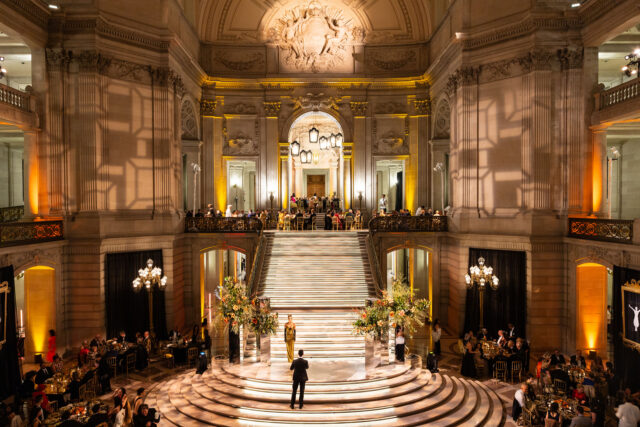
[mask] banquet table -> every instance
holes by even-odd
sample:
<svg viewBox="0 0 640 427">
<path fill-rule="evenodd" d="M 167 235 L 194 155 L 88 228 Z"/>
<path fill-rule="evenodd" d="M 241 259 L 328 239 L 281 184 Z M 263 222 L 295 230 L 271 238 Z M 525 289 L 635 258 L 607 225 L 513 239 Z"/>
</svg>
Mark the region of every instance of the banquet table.
<svg viewBox="0 0 640 427">
<path fill-rule="evenodd" d="M 554 402 L 558 404 L 563 422 L 562 423 L 563 426 L 569 426 L 573 418 L 577 416 L 577 407 L 580 406 L 584 409 L 584 416 L 591 417 L 591 409 L 587 406 L 579 405 L 577 401 L 573 399 L 566 399 L 565 397 L 558 395 L 553 395 L 546 398 L 538 400 L 534 402 L 538 417 L 543 420 L 550 405 Z"/>
<path fill-rule="evenodd" d="M 61 417 L 65 411 L 70 411 L 72 415 L 70 419 L 76 420 L 82 423 L 86 423 L 90 417 L 90 413 L 89 409 L 93 407 L 96 404 L 100 404 L 102 410 L 106 410 L 107 408 L 103 402 L 97 400 L 90 402 L 86 401 L 70 404 L 60 408 L 58 411 L 52 413 L 45 419 L 43 424 L 49 426 L 56 426 L 62 422 Z"/>
</svg>

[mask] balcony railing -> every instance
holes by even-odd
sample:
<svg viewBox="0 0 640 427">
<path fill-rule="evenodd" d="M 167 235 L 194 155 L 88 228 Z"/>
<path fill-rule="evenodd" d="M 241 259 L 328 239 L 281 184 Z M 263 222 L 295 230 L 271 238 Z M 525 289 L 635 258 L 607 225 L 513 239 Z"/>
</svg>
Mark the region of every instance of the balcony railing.
<svg viewBox="0 0 640 427">
<path fill-rule="evenodd" d="M 385 216 L 372 218 L 369 222 L 369 229 L 371 234 L 378 232 L 444 232 L 448 231 L 446 216 Z"/>
<path fill-rule="evenodd" d="M 571 237 L 592 240 L 631 244 L 633 237 L 633 220 L 595 219 L 597 218 L 569 218 L 569 230 L 568 235 Z"/>
<path fill-rule="evenodd" d="M 252 232 L 260 234 L 263 228 L 263 224 L 258 218 L 232 217 L 191 217 L 185 219 L 185 233 L 243 233 Z"/>
<path fill-rule="evenodd" d="M 29 93 L 14 89 L 6 85 L 0 84 L 0 103 L 6 104 L 28 112 L 31 111 L 31 96 Z"/>
<path fill-rule="evenodd" d="M 18 222 L 4 223 L 0 224 L 0 246 L 22 245 L 24 244 L 41 243 L 50 241 L 61 240 L 64 238 L 63 233 L 63 220 L 42 220 L 44 221 L 22 222 Z"/>
<path fill-rule="evenodd" d="M 24 213 L 24 206 L 14 206 L 8 207 L 0 208 L 0 223 L 8 222 L 17 221 L 23 217 Z"/>
<path fill-rule="evenodd" d="M 640 96 L 640 81 L 639 77 L 601 92 L 595 94 L 596 103 L 595 107 L 596 111 L 600 111 L 606 108 Z"/>
</svg>

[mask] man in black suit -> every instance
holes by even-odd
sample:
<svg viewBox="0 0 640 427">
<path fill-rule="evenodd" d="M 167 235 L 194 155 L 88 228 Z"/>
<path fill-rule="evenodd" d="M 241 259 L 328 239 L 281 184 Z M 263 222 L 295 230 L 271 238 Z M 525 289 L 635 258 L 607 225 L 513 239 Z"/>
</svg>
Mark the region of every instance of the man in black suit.
<svg viewBox="0 0 640 427">
<path fill-rule="evenodd" d="M 296 397 L 298 386 L 300 386 L 300 390 L 299 407 L 301 410 L 303 407 L 304 395 L 305 384 L 308 379 L 306 371 L 309 367 L 308 361 L 302 358 L 304 352 L 301 348 L 298 353 L 299 354 L 299 358 L 293 361 L 289 370 L 293 370 L 293 387 L 290 408 L 294 409 Z"/>
<path fill-rule="evenodd" d="M 570 360 L 570 364 L 577 367 L 582 368 L 586 368 L 586 363 L 585 359 L 582 355 L 580 350 L 576 350 L 576 354 L 571 356 Z"/>
<path fill-rule="evenodd" d="M 51 369 L 46 366 L 44 362 L 43 361 L 40 365 L 40 369 L 37 371 L 35 379 L 35 383 L 37 384 L 41 384 L 45 382 L 45 381 L 53 376 L 53 373 Z"/>
<path fill-rule="evenodd" d="M 517 332 L 514 324 L 512 323 L 508 323 L 508 328 L 507 335 L 509 339 L 511 339 L 515 340 L 518 336 L 517 337 Z"/>
</svg>

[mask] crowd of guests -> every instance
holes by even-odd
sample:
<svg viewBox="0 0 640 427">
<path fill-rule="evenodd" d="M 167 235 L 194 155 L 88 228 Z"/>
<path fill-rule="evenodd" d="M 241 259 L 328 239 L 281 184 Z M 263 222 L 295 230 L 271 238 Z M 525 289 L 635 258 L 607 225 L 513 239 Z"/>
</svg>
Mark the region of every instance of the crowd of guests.
<svg viewBox="0 0 640 427">
<path fill-rule="evenodd" d="M 490 336 L 487 328 L 482 328 L 479 332 L 475 333 L 471 330 L 465 333 L 462 339 L 462 345 L 464 349 L 461 370 L 462 375 L 474 378 L 478 378 L 477 366 L 487 366 L 491 372 L 493 367 L 493 362 L 501 360 L 509 362 L 520 361 L 525 372 L 528 371 L 530 347 L 528 341 L 520 335 L 514 324 L 508 323 L 507 329 L 499 330 L 496 337 Z M 486 347 L 482 343 L 490 343 L 491 356 L 485 353 Z"/>
<path fill-rule="evenodd" d="M 563 425 L 578 426 L 604 426 L 608 408 L 618 407 L 610 413 L 610 418 L 617 417 L 619 426 L 636 427 L 640 421 L 640 393 L 632 393 L 629 388 L 621 389 L 621 382 L 611 362 L 604 363 L 599 355 L 591 356 L 589 365 L 579 349 L 568 358 L 557 350 L 550 354 L 546 354 L 538 359 L 535 375 L 528 375 L 527 381 L 520 386 L 514 397 L 512 415 L 514 421 L 518 421 L 524 407 L 532 407 L 537 397 L 545 395 L 561 395 L 576 402 L 574 417 L 563 421 L 562 411 L 557 402 L 551 402 L 542 421 L 546 427 L 558 427 Z M 571 374 L 578 371 L 578 375 Z"/>
<path fill-rule="evenodd" d="M 127 354 L 136 353 L 136 369 L 145 369 L 149 362 L 149 355 L 158 348 L 154 335 L 148 332 L 138 333 L 133 339 L 129 339 L 124 331 L 120 331 L 119 336 L 107 342 L 99 333 L 90 341 L 83 341 L 76 355 L 65 362 L 59 354 L 50 352 L 55 348 L 55 339 L 49 339 L 49 351 L 39 365 L 39 369 L 26 372 L 15 396 L 15 405 L 8 405 L 0 414 L 4 419 L 0 425 L 16 426 L 39 426 L 44 424 L 47 417 L 56 412 L 57 408 L 76 403 L 83 399 L 81 392 L 82 387 L 89 388 L 93 379 L 97 378 L 95 394 L 99 396 L 113 392 L 110 381 L 115 373 L 108 361 L 112 358 L 116 361 L 116 370 L 123 372 Z M 99 404 L 88 409 L 92 415 L 83 423 L 73 418 L 68 410 L 59 414 L 62 426 L 98 426 L 107 421 L 109 425 L 122 426 L 155 426 L 155 411 L 142 404 L 143 389 L 139 390 L 133 409 L 127 405 L 126 392 L 123 388 L 115 390 L 113 398 L 114 404 L 112 410 L 106 411 Z M 47 394 L 47 386 L 48 382 L 65 379 L 66 388 Z M 55 337 L 55 331 L 50 331 L 50 337 Z"/>
</svg>

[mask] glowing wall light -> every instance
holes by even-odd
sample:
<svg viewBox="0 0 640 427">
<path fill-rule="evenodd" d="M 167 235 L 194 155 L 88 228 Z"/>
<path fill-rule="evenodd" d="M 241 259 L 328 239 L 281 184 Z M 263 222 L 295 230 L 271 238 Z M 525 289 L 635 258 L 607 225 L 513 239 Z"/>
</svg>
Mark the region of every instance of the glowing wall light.
<svg viewBox="0 0 640 427">
<path fill-rule="evenodd" d="M 27 350 L 28 356 L 47 352 L 48 332 L 51 329 L 56 329 L 55 277 L 55 269 L 43 266 L 36 266 L 26 270 L 24 278 L 26 322 L 26 334 Z"/>
<path fill-rule="evenodd" d="M 595 350 L 601 354 L 606 353 L 606 311 L 607 299 L 606 295 L 607 283 L 607 271 L 605 266 L 595 263 L 586 263 L 578 266 L 576 270 L 576 348 L 587 350 Z"/>
</svg>

